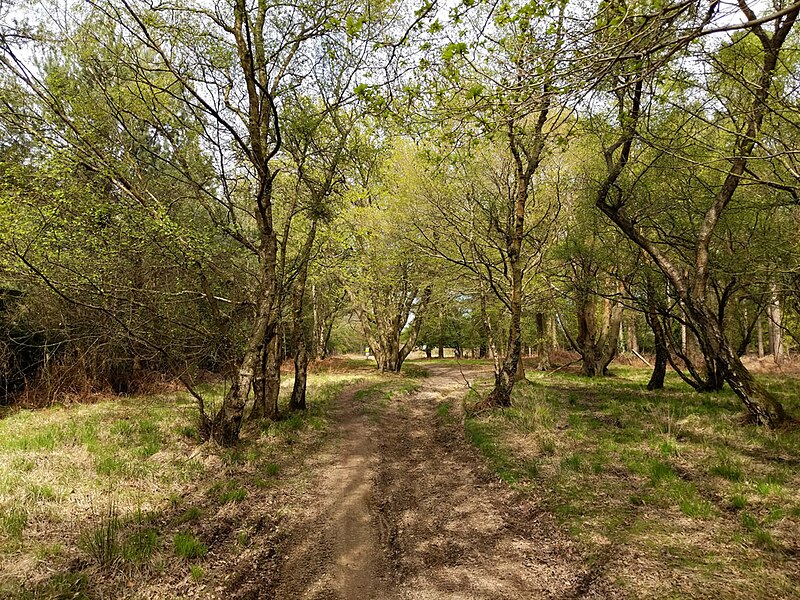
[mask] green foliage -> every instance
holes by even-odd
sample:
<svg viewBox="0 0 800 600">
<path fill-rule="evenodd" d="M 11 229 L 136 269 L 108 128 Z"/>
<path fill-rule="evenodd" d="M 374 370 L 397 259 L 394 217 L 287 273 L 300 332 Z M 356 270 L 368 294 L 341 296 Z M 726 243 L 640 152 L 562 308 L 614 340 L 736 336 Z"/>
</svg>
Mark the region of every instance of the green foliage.
<svg viewBox="0 0 800 600">
<path fill-rule="evenodd" d="M 467 50 L 467 46 L 466 43 L 460 42 L 450 43 L 450 44 L 446 46 L 442 52 L 442 59 L 446 61 L 450 61 L 455 57 L 460 56 L 465 54 Z"/>
</svg>

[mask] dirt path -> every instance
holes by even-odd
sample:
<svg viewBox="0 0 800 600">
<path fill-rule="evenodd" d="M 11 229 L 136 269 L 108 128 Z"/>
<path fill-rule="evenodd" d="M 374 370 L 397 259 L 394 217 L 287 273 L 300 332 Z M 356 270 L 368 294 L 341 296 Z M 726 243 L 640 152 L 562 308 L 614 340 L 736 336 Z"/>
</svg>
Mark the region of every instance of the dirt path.
<svg viewBox="0 0 800 600">
<path fill-rule="evenodd" d="M 333 414 L 338 441 L 330 451 L 322 455 L 314 466 L 317 475 L 305 499 L 307 504 L 300 511 L 304 518 L 288 539 L 289 553 L 285 556 L 275 598 L 329 599 L 388 598 L 388 569 L 378 532 L 373 525 L 371 503 L 377 461 L 376 424 L 368 420 L 354 400 L 358 388 L 351 388 L 338 399 Z"/>
<path fill-rule="evenodd" d="M 536 509 L 534 502 L 518 497 L 487 470 L 481 457 L 464 440 L 459 427 L 443 428 L 436 414 L 437 404 L 450 399 L 456 406 L 466 391 L 463 373 L 456 367 L 434 366 L 418 392 L 395 399 L 376 416 L 364 412 L 352 389 L 339 398 L 334 415 L 339 442 L 313 466 L 315 474 L 300 521 L 289 535 L 275 597 L 282 599 L 460 599 L 608 598 L 619 595 L 605 586 L 582 563 L 578 549 L 558 530 L 551 516 Z M 470 380 L 480 373 L 473 371 L 465 373 Z"/>
</svg>

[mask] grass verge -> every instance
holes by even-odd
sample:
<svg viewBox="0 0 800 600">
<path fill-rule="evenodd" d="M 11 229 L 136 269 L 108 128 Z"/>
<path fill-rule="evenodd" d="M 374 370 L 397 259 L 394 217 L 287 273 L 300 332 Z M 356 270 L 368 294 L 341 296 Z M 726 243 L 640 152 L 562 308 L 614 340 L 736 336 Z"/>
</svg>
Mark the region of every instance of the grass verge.
<svg viewBox="0 0 800 600">
<path fill-rule="evenodd" d="M 303 462 L 327 441 L 329 404 L 343 388 L 365 375 L 337 371 L 311 374 L 308 391 L 309 411 L 288 414 L 279 422 L 247 423 L 240 445 L 223 450 L 196 440 L 194 401 L 182 394 L 109 399 L 91 404 L 8 412 L 0 422 L 0 599 L 193 597 L 204 590 L 238 584 L 230 575 L 245 544 L 264 566 L 250 585 L 266 590 L 269 586 L 271 553 L 280 534 L 279 525 L 303 481 Z M 203 390 L 212 396 L 210 403 L 219 402 L 225 390 L 218 386 Z M 280 404 L 285 409 L 292 379 L 284 382 Z"/>
<path fill-rule="evenodd" d="M 466 436 L 483 454 L 501 479 L 525 493 L 535 495 L 587 549 L 590 556 L 635 597 L 797 598 L 800 592 L 800 476 L 800 430 L 778 432 L 741 424 L 742 407 L 732 392 L 696 394 L 672 377 L 663 391 L 646 392 L 647 370 L 621 367 L 612 378 L 588 379 L 565 373 L 529 375 L 530 382 L 516 387 L 512 409 L 488 411 L 465 420 Z M 767 383 L 793 414 L 800 414 L 800 380 L 766 378 Z M 670 580 L 669 590 L 660 584 Z"/>
</svg>

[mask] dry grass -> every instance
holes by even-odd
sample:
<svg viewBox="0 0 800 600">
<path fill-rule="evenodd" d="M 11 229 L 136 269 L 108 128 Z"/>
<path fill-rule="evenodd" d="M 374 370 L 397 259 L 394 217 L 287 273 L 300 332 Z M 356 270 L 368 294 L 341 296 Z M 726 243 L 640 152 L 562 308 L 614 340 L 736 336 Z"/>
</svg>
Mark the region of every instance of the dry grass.
<svg viewBox="0 0 800 600">
<path fill-rule="evenodd" d="M 106 398 L 95 403 L 10 412 L 0 422 L 0 598 L 35 598 L 182 597 L 236 584 L 229 577 L 240 570 L 240 556 L 262 556 L 264 577 L 269 576 L 269 555 L 279 534 L 282 507 L 303 484 L 303 460 L 325 440 L 327 428 L 326 406 L 342 387 L 361 375 L 338 373 L 312 374 L 309 383 L 310 411 L 273 423 L 249 424 L 240 445 L 225 451 L 207 444 L 197 446 L 193 401 L 181 394 L 126 398 Z M 219 400 L 224 391 L 221 385 L 204 390 Z"/>
</svg>

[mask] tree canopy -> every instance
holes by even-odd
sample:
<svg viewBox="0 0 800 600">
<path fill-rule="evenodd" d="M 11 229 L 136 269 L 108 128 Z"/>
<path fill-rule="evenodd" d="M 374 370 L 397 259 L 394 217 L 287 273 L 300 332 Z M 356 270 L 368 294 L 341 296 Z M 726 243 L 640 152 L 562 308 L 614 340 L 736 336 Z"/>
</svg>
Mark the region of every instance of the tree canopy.
<svg viewBox="0 0 800 600">
<path fill-rule="evenodd" d="M 494 358 L 495 384 L 486 404 L 509 407 L 516 382 L 525 378 L 523 356 L 535 350 L 543 370 L 558 346 L 575 352 L 585 376 L 603 376 L 621 349 L 655 353 L 654 388 L 668 364 L 699 392 L 731 386 L 753 422 L 776 427 L 792 418 L 741 361 L 767 328 L 772 358 L 779 363 L 800 341 L 800 203 L 798 195 L 798 3 L 573 1 L 421 2 L 342 0 L 276 2 L 241 0 L 156 4 L 134 0 L 69 0 L 40 4 L 0 1 L 0 327 L 0 366 L 8 401 L 32 382 L 54 381 L 45 396 L 89 386 L 128 392 L 151 373 L 178 378 L 197 401 L 204 435 L 226 445 L 236 442 L 250 397 L 255 398 L 252 418 L 276 416 L 282 361 L 294 360 L 293 409 L 304 409 L 308 362 L 335 352 L 371 351 L 381 371 L 397 371 L 416 347 Z M 207 371 L 232 382 L 222 406 L 209 408 L 197 383 Z"/>
</svg>

